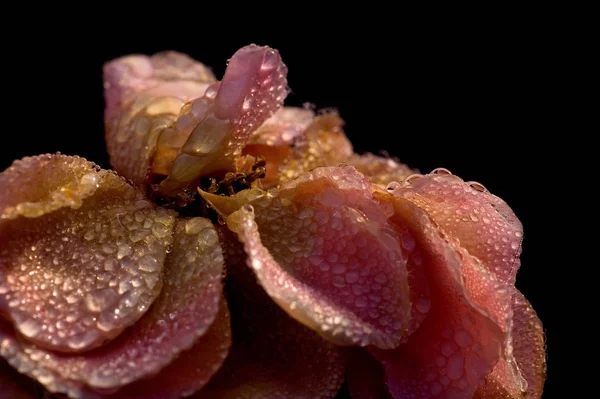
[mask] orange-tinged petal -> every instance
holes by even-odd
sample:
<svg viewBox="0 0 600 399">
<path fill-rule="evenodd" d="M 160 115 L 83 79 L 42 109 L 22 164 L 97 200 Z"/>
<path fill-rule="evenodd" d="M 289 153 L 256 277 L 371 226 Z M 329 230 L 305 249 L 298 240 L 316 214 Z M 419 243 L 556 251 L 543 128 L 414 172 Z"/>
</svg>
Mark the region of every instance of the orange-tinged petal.
<svg viewBox="0 0 600 399">
<path fill-rule="evenodd" d="M 230 316 L 226 301 L 222 297 L 219 313 L 217 317 L 206 333 L 197 341 L 191 349 L 183 352 L 174 360 L 157 374 L 149 378 L 140 380 L 128 385 L 113 395 L 104 395 L 101 399 L 161 399 L 187 397 L 196 392 L 206 385 L 220 368 L 228 355 L 231 344 L 231 337 Z"/>
<path fill-rule="evenodd" d="M 476 392 L 475 399 L 516 399 L 520 398 L 535 399 L 541 398 L 546 376 L 545 338 L 542 324 L 528 301 L 517 289 L 513 288 L 512 306 L 513 314 L 511 349 L 508 359 L 504 358 L 497 363 L 492 372 L 486 378 L 485 382 Z M 518 373 L 514 373 L 514 368 L 508 361 L 516 361 L 518 368 Z"/>
<path fill-rule="evenodd" d="M 195 106 L 199 107 L 199 115 L 195 119 L 194 127 L 169 171 L 169 176 L 159 184 L 158 193 L 163 196 L 172 196 L 202 176 L 223 176 L 227 172 L 234 172 L 239 158 L 242 154 L 242 150 L 252 133 L 280 108 L 287 93 L 287 69 L 278 52 L 270 48 L 251 45 L 238 50 L 231 58 L 222 81 L 210 87 L 204 97 L 193 104 L 191 108 L 193 114 Z"/>
<path fill-rule="evenodd" d="M 345 161 L 349 165 L 353 166 L 360 172 L 370 179 L 372 183 L 386 185 L 392 182 L 402 182 L 408 177 L 418 172 L 401 163 L 393 158 L 377 156 L 373 154 L 368 153 L 362 155 L 354 154 Z"/>
<path fill-rule="evenodd" d="M 167 249 L 171 242 L 175 213 L 157 208 L 142 197 L 141 193 L 111 171 L 101 170 L 91 163 L 81 158 L 58 155 L 45 155 L 21 160 L 0 175 L 0 195 L 5 219 L 0 221 L 0 312 L 12 320 L 18 332 L 37 345 L 54 350 L 67 352 L 89 350 L 114 337 L 141 317 L 159 294 L 161 285 L 160 276 Z"/>
<path fill-rule="evenodd" d="M 388 197 L 381 195 L 394 203 L 393 221 L 409 230 L 415 239 L 415 252 L 420 253 L 422 266 L 425 271 L 431 295 L 431 308 L 417 330 L 411 335 L 406 343 L 391 351 L 372 350 L 374 354 L 382 361 L 386 369 L 386 381 L 393 398 L 470 398 L 499 359 L 507 336 L 510 319 L 510 297 L 506 286 L 484 267 L 478 259 L 470 255 L 458 245 L 458 241 L 445 235 L 428 215 L 421 209 L 402 197 Z"/>
<path fill-rule="evenodd" d="M 18 338 L 8 323 L 0 322 L 0 354 L 22 372 L 36 379 L 51 391 L 67 393 L 78 399 L 91 389 L 104 392 L 121 388 L 125 385 L 153 375 L 171 363 L 181 352 L 191 348 L 207 331 L 217 316 L 222 288 L 223 258 L 216 231 L 210 221 L 200 218 L 179 220 L 175 227 L 175 239 L 172 252 L 168 256 L 165 263 L 163 290 L 154 304 L 141 320 L 106 345 L 91 352 L 80 354 L 60 354 L 44 350 Z M 170 393 L 172 398 L 190 389 L 189 385 Z"/>
<path fill-rule="evenodd" d="M 175 123 L 185 103 L 202 96 L 210 84 L 216 80 L 208 68 L 183 54 L 171 51 L 159 53 L 152 56 L 134 55 L 122 57 L 109 62 L 104 67 L 104 79 L 106 106 L 105 117 L 107 146 L 111 163 L 119 173 L 137 184 L 147 184 L 159 139 L 163 131 Z"/>
<path fill-rule="evenodd" d="M 468 250 L 470 254 L 480 259 L 485 267 L 507 283 L 514 284 L 517 271 L 520 265 L 521 244 L 523 239 L 523 230 L 522 225 L 511 209 L 504 201 L 490 193 L 477 183 L 467 183 L 457 177 L 442 169 L 437 172 L 419 178 L 411 179 L 410 183 L 396 189 L 394 194 L 406 198 L 427 212 L 432 218 L 445 232 L 459 240 L 461 246 Z"/>
<path fill-rule="evenodd" d="M 331 166 L 337 166 L 346 161 L 353 151 L 351 143 L 347 138 L 342 128 L 344 122 L 336 112 L 329 112 L 316 117 L 313 121 L 306 129 L 302 136 L 297 141 L 291 154 L 279 167 L 279 177 L 278 182 L 280 183 L 294 179 L 306 172 L 309 172 L 318 167 Z"/>
<path fill-rule="evenodd" d="M 281 186 L 279 190 L 264 192 L 257 189 L 247 190 L 233 197 L 224 197 L 201 193 L 220 212 L 227 215 L 227 224 L 245 245 L 249 265 L 255 272 L 262 287 L 290 315 L 335 343 L 343 345 L 373 345 L 383 348 L 393 348 L 399 344 L 410 324 L 410 309 L 406 265 L 407 252 L 402 249 L 398 236 L 387 220 L 391 208 L 381 204 L 373 197 L 368 180 L 351 168 L 319 168 Z"/>
</svg>

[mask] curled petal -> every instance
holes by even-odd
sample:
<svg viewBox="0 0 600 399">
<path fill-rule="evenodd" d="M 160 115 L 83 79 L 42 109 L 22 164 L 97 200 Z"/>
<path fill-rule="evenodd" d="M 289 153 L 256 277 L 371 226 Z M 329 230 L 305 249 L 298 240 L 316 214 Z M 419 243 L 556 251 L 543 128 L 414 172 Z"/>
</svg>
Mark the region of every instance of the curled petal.
<svg viewBox="0 0 600 399">
<path fill-rule="evenodd" d="M 137 184 L 147 184 L 153 162 L 158 157 L 156 149 L 160 137 L 166 129 L 175 123 L 185 103 L 191 100 L 202 96 L 210 84 L 214 82 L 215 78 L 208 68 L 183 54 L 171 51 L 159 53 L 150 57 L 139 55 L 122 57 L 107 63 L 104 67 L 106 141 L 111 163 L 119 173 Z"/>
<path fill-rule="evenodd" d="M 351 399 L 393 399 L 390 394 L 384 381 L 384 370 L 381 364 L 363 349 L 355 349 L 350 352 L 346 373 L 350 395 Z"/>
<path fill-rule="evenodd" d="M 331 166 L 337 166 L 346 161 L 352 153 L 353 149 L 342 128 L 344 122 L 336 112 L 330 112 L 319 116 L 308 126 L 303 134 L 295 143 L 294 149 L 288 158 L 282 163 L 278 169 L 280 183 L 294 179 L 306 172 L 308 172 L 318 167 Z"/>
<path fill-rule="evenodd" d="M 409 176 L 418 172 L 390 157 L 382 157 L 368 153 L 363 155 L 354 154 L 345 162 L 354 167 L 360 172 L 370 179 L 372 183 L 386 185 L 392 182 L 396 182 L 401 183 Z"/>
<path fill-rule="evenodd" d="M 262 187 L 269 187 L 279 183 L 279 169 L 293 153 L 293 145 L 295 141 L 303 140 L 303 136 L 307 128 L 313 120 L 314 116 L 314 112 L 303 108 L 289 107 L 284 107 L 277 112 L 252 134 L 247 144 L 243 150 L 244 154 L 256 157 L 264 157 L 266 164 L 266 175 L 261 181 Z"/>
<path fill-rule="evenodd" d="M 410 184 L 396 190 L 395 195 L 404 197 L 426 211 L 443 230 L 460 241 L 460 245 L 472 255 L 480 259 L 485 266 L 502 280 L 510 284 L 514 284 L 517 271 L 520 265 L 521 244 L 523 237 L 522 225 L 511 209 L 504 201 L 481 188 L 483 186 L 466 183 L 454 175 L 433 173 L 414 180 Z"/>
<path fill-rule="evenodd" d="M 474 257 L 461 248 L 456 241 L 446 236 L 425 212 L 404 198 L 393 196 L 394 213 L 391 217 L 395 224 L 404 226 L 415 236 L 415 251 L 421 255 L 420 263 L 425 272 L 431 295 L 431 308 L 417 330 L 409 337 L 408 342 L 391 351 L 372 350 L 374 354 L 381 360 L 386 369 L 386 382 L 394 398 L 471 398 L 477 388 L 499 359 L 507 337 L 510 318 L 510 296 L 507 288 Z"/>
<path fill-rule="evenodd" d="M 322 339 L 318 334 L 295 321 L 275 305 L 265 292 L 258 286 L 252 273 L 244 264 L 243 248 L 227 257 L 228 273 L 227 291 L 233 319 L 234 343 L 230 354 L 223 367 L 197 397 L 204 399 L 236 399 L 269 398 L 292 399 L 301 398 L 330 399 L 335 397 L 344 379 L 344 359 L 338 348 Z M 237 263 L 230 263 L 233 259 Z"/>
<path fill-rule="evenodd" d="M 288 146 L 294 143 L 294 140 L 301 135 L 314 119 L 314 112 L 309 109 L 294 107 L 283 107 L 277 111 L 274 115 L 263 123 L 250 137 L 247 144 L 252 145 L 283 146 Z"/>
<path fill-rule="evenodd" d="M 487 377 L 484 383 L 476 392 L 475 399 L 494 399 L 498 398 L 515 399 L 524 397 L 535 399 L 541 399 L 546 375 L 545 340 L 542 324 L 528 301 L 517 289 L 513 288 L 512 304 L 513 314 L 511 350 L 508 357 L 501 359 Z M 514 372 L 511 361 L 516 361 L 518 372 Z"/>
<path fill-rule="evenodd" d="M 17 338 L 8 323 L 0 323 L 0 354 L 20 371 L 36 379 L 51 391 L 67 393 L 74 398 L 82 397 L 89 389 L 107 392 L 121 388 L 125 385 L 154 374 L 161 370 L 182 352 L 192 347 L 199 337 L 204 335 L 217 316 L 222 286 L 223 258 L 216 231 L 210 221 L 200 218 L 179 220 L 175 227 L 175 239 L 173 250 L 166 259 L 162 292 L 148 312 L 133 326 L 105 346 L 84 354 L 60 354 L 44 350 Z M 191 386 L 187 385 L 170 392 L 169 397 L 178 397 L 182 390 L 188 391 Z"/>
<path fill-rule="evenodd" d="M 262 287 L 290 315 L 335 343 L 342 345 L 373 345 L 383 348 L 391 348 L 398 345 L 409 325 L 410 310 L 406 266 L 406 255 L 400 246 L 399 239 L 387 220 L 390 209 L 373 198 L 368 180 L 351 168 L 321 168 L 283 185 L 279 191 L 263 192 L 257 189 L 247 190 L 233 197 L 202 194 L 216 209 L 225 214 L 234 212 L 226 218 L 228 227 L 239 235 L 248 256 L 248 264 L 255 272 Z"/>
<path fill-rule="evenodd" d="M 113 395 L 103 395 L 101 399 L 161 399 L 187 397 L 201 389 L 221 367 L 227 356 L 231 345 L 231 337 L 230 316 L 225 299 L 221 298 L 219 313 L 213 323 L 205 334 L 199 338 L 192 348 L 183 352 L 167 366 L 154 376 L 131 383 Z"/>
<path fill-rule="evenodd" d="M 67 352 L 89 350 L 114 337 L 141 317 L 159 294 L 161 285 L 160 276 L 167 248 L 171 241 L 175 214 L 155 207 L 130 185 L 110 171 L 101 170 L 91 163 L 81 158 L 56 155 L 44 155 L 20 160 L 0 175 L 0 189 L 4 220 L 0 220 L 0 312 L 12 320 L 17 331 L 31 342 L 46 348 Z"/>
<path fill-rule="evenodd" d="M 277 51 L 269 48 L 251 45 L 238 50 L 230 60 L 222 81 L 210 88 L 202 99 L 192 105 L 191 113 L 197 107 L 196 124 L 170 169 L 168 178 L 162 182 L 158 190 L 161 195 L 168 196 L 202 176 L 213 175 L 223 175 L 227 172 L 236 171 L 236 163 L 251 133 L 266 121 L 276 110 L 280 108 L 287 93 L 287 69 Z"/>
</svg>

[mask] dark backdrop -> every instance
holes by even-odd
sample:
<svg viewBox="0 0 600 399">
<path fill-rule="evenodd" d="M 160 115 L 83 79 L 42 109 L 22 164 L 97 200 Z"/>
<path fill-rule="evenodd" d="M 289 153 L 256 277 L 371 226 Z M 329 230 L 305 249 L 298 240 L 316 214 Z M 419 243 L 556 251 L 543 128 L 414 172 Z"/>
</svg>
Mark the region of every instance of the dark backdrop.
<svg viewBox="0 0 600 399">
<path fill-rule="evenodd" d="M 346 122 L 346 131 L 358 152 L 384 150 L 423 172 L 444 166 L 465 179 L 481 182 L 492 192 L 506 200 L 524 224 L 525 233 L 524 248 L 517 285 L 533 304 L 547 329 L 549 369 L 545 398 L 560 396 L 562 347 L 561 312 L 555 312 L 560 299 L 557 281 L 560 264 L 551 248 L 553 243 L 548 210 L 553 206 L 545 201 L 543 193 L 553 176 L 552 170 L 562 168 L 552 150 L 561 116 L 554 105 L 561 82 L 549 48 L 554 40 L 549 31 L 534 29 L 516 29 L 513 23 L 499 24 L 488 30 L 484 20 L 478 27 L 455 25 L 437 27 L 430 25 L 408 29 L 387 21 L 381 33 L 359 23 L 340 20 L 334 26 L 326 19 L 305 20 L 301 27 L 282 21 L 273 33 L 263 34 L 249 25 L 237 33 L 224 28 L 208 28 L 201 22 L 190 27 L 140 24 L 132 27 L 117 16 L 106 20 L 102 27 L 87 27 L 85 23 L 48 23 L 32 41 L 6 41 L 4 69 L 3 141 L 1 146 L 0 171 L 19 157 L 55 151 L 82 156 L 109 168 L 103 137 L 101 68 L 103 63 L 115 57 L 135 52 L 148 54 L 167 49 L 183 51 L 213 67 L 217 77 L 222 76 L 228 58 L 240 47 L 253 42 L 278 48 L 289 69 L 289 85 L 293 91 L 286 103 L 295 106 L 311 101 L 317 108 L 336 107 Z"/>
</svg>

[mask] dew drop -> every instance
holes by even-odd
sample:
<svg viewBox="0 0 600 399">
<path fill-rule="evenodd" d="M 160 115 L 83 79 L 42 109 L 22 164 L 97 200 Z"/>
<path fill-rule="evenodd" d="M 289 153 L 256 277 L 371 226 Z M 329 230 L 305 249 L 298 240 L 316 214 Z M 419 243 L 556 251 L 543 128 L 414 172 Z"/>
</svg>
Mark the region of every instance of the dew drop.
<svg viewBox="0 0 600 399">
<path fill-rule="evenodd" d="M 158 271 L 160 269 L 160 265 L 156 258 L 153 257 L 149 255 L 144 255 L 143 257 L 138 260 L 138 265 L 140 270 L 151 273 Z"/>
<path fill-rule="evenodd" d="M 115 291 L 109 288 L 105 288 L 103 289 L 99 289 L 91 292 L 86 295 L 85 302 L 88 309 L 92 312 L 100 312 L 105 310 L 116 303 L 118 300 L 118 296 Z"/>
<path fill-rule="evenodd" d="M 190 219 L 186 222 L 185 229 L 186 234 L 195 235 L 199 233 L 203 230 L 207 228 L 212 226 L 212 223 L 208 219 L 200 217 L 197 217 Z"/>
<path fill-rule="evenodd" d="M 35 336 L 39 333 L 41 329 L 41 323 L 34 319 L 28 318 L 23 321 L 23 322 L 18 324 L 19 331 L 24 335 L 29 338 L 31 338 Z"/>
<path fill-rule="evenodd" d="M 415 302 L 415 306 L 417 310 L 421 313 L 425 314 L 425 313 L 429 312 L 429 311 L 431 307 L 431 302 L 429 299 L 425 298 L 418 298 Z"/>
</svg>

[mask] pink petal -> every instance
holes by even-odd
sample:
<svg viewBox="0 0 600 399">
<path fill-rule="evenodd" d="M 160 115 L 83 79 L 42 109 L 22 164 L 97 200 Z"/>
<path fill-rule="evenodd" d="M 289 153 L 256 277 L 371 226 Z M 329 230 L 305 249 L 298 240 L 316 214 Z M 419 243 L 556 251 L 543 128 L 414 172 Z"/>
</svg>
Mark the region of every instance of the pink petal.
<svg viewBox="0 0 600 399">
<path fill-rule="evenodd" d="M 171 363 L 181 352 L 191 348 L 200 336 L 204 335 L 217 316 L 222 288 L 221 277 L 223 270 L 223 258 L 217 235 L 212 224 L 207 219 L 196 218 L 187 220 L 179 220 L 175 227 L 175 240 L 172 251 L 166 259 L 163 291 L 144 317 L 114 340 L 97 350 L 82 354 L 60 354 L 44 350 L 17 338 L 8 323 L 0 323 L 0 354 L 19 370 L 36 379 L 53 392 L 67 392 L 73 397 L 81 397 L 90 388 L 103 391 L 119 389 L 125 385 L 155 374 Z M 187 386 L 173 387 L 169 397 L 176 397 L 191 388 Z"/>
<path fill-rule="evenodd" d="M 111 163 L 119 173 L 137 184 L 146 184 L 148 179 L 158 141 L 164 130 L 176 121 L 183 106 L 186 102 L 202 96 L 210 84 L 215 81 L 213 74 L 202 64 L 193 60 L 186 55 L 174 52 L 162 52 L 149 57 L 140 55 L 125 56 L 107 63 L 104 67 L 106 141 Z"/>
<path fill-rule="evenodd" d="M 301 137 L 301 140 L 297 140 L 291 154 L 279 168 L 279 182 L 285 182 L 296 178 L 305 172 L 309 172 L 318 167 L 329 166 L 338 166 L 347 160 L 352 154 L 353 149 L 342 128 L 344 122 L 336 112 L 330 112 L 319 116 L 309 125 Z"/>
<path fill-rule="evenodd" d="M 0 202 L 2 217 L 0 221 L 0 313 L 12 320 L 18 332 L 31 342 L 45 348 L 68 352 L 89 350 L 116 336 L 142 316 L 160 292 L 161 271 L 168 246 L 171 242 L 175 214 L 156 207 L 144 199 L 138 191 L 112 172 L 100 169 L 82 158 L 57 155 L 43 155 L 17 161 L 0 175 Z"/>
<path fill-rule="evenodd" d="M 348 355 L 349 359 L 346 373 L 350 395 L 352 399 L 393 399 L 388 391 L 384 381 L 384 370 L 381 364 L 363 349 L 355 349 Z"/>
<path fill-rule="evenodd" d="M 251 135 L 249 141 L 243 150 L 243 154 L 255 157 L 263 157 L 266 163 L 266 175 L 260 182 L 263 187 L 269 187 L 279 183 L 279 169 L 288 159 L 292 155 L 294 143 L 304 139 L 304 134 L 307 128 L 313 120 L 314 116 L 313 112 L 307 109 L 291 107 L 284 107 L 279 110 Z"/>
<path fill-rule="evenodd" d="M 354 154 L 345 162 L 354 167 L 360 172 L 370 179 L 372 183 L 386 185 L 392 182 L 396 182 L 401 183 L 408 177 L 418 172 L 392 158 L 386 157 L 381 157 L 368 153 L 363 155 Z"/>
<path fill-rule="evenodd" d="M 197 341 L 191 349 L 183 352 L 174 360 L 157 374 L 149 378 L 140 380 L 130 384 L 112 395 L 102 396 L 102 399 L 160 399 L 186 397 L 200 390 L 213 376 L 220 368 L 228 355 L 231 343 L 231 333 L 229 312 L 225 299 L 222 297 L 219 314 L 206 333 Z"/>
<path fill-rule="evenodd" d="M 427 175 L 413 180 L 408 184 L 396 190 L 396 195 L 403 196 L 426 211 L 445 232 L 459 240 L 461 246 L 474 256 L 480 259 L 484 266 L 494 273 L 502 280 L 513 285 L 519 267 L 523 229 L 521 223 L 506 203 L 490 193 L 477 183 L 466 183 L 443 169 L 439 172 Z"/>
<path fill-rule="evenodd" d="M 398 345 L 409 325 L 410 306 L 406 270 L 406 255 L 400 246 L 397 235 L 387 220 L 391 209 L 379 203 L 372 195 L 369 182 L 352 168 L 317 168 L 312 172 L 282 185 L 280 189 L 266 193 L 256 189 L 247 190 L 233 197 L 202 194 L 219 211 L 228 216 L 227 224 L 245 245 L 249 265 L 254 271 L 264 289 L 290 315 L 335 343 L 342 345 L 373 345 L 383 348 L 391 348 Z"/>
<path fill-rule="evenodd" d="M 283 107 L 277 111 L 274 115 L 263 123 L 250 137 L 247 145 L 287 146 L 293 144 L 296 138 L 300 137 L 313 120 L 315 115 L 313 111 L 308 109 L 295 107 Z"/>
<path fill-rule="evenodd" d="M 211 87 L 205 95 L 206 101 L 203 107 L 199 102 L 198 107 L 202 108 L 198 123 L 183 146 L 170 171 L 168 178 L 162 182 L 159 188 L 160 195 L 169 196 L 181 188 L 186 186 L 201 176 L 224 174 L 236 170 L 236 161 L 241 156 L 242 150 L 252 132 L 265 122 L 274 112 L 282 106 L 287 90 L 287 69 L 277 51 L 269 48 L 251 45 L 238 50 L 230 60 L 222 82 Z"/>
<path fill-rule="evenodd" d="M 223 367 L 205 388 L 197 395 L 199 399 L 269 398 L 290 399 L 304 398 L 319 399 L 330 399 L 335 397 L 344 379 L 344 360 L 338 348 L 322 339 L 318 334 L 298 323 L 276 306 L 262 288 L 258 286 L 252 273 L 244 264 L 245 256 L 239 243 L 238 248 L 227 251 L 228 278 L 227 289 L 232 316 L 234 343 L 230 354 Z M 230 234 L 229 238 L 236 238 Z"/>
<path fill-rule="evenodd" d="M 374 354 L 382 361 L 386 369 L 386 381 L 394 398 L 471 398 L 477 388 L 498 360 L 506 338 L 510 317 L 510 297 L 505 285 L 485 269 L 481 263 L 459 246 L 457 241 L 447 237 L 424 211 L 402 197 L 386 197 L 395 205 L 392 220 L 410 231 L 415 239 L 415 252 L 421 255 L 421 263 L 426 275 L 431 295 L 431 308 L 417 330 L 409 337 L 408 342 L 391 351 L 372 350 Z"/>
<path fill-rule="evenodd" d="M 512 288 L 512 303 L 513 315 L 511 353 L 497 363 L 491 374 L 487 376 L 484 384 L 480 386 L 475 395 L 475 399 L 489 399 L 502 398 L 513 399 L 525 397 L 535 399 L 541 399 L 546 375 L 545 340 L 542 324 L 528 301 L 516 288 Z M 516 361 L 518 368 L 516 374 L 513 365 L 506 360 Z"/>
</svg>

